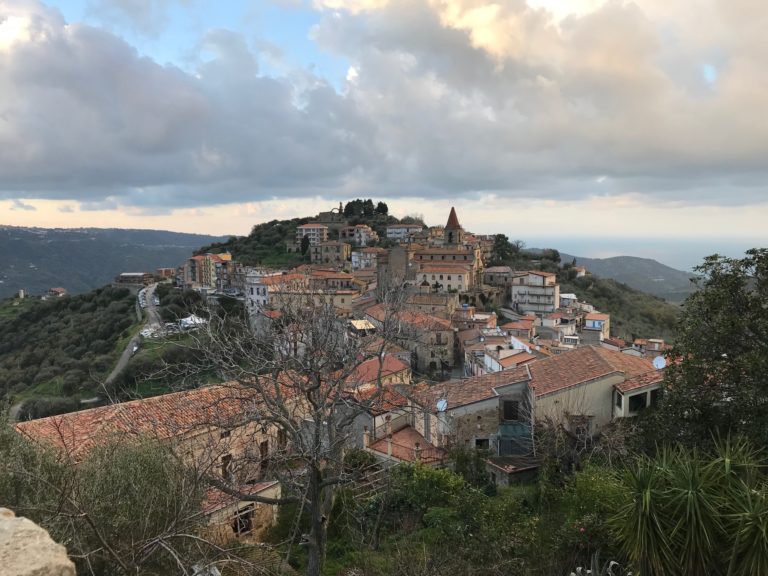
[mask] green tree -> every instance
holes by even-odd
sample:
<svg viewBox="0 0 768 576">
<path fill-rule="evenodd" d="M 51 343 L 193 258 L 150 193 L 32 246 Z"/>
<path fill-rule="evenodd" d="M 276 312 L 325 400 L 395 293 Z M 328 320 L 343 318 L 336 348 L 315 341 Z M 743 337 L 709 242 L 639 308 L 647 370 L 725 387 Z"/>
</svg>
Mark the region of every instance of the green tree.
<svg viewBox="0 0 768 576">
<path fill-rule="evenodd" d="M 768 249 L 752 249 L 740 260 L 711 255 L 695 270 L 701 275 L 697 282 L 699 289 L 686 300 L 673 349 L 669 355 L 674 361 L 667 370 L 664 395 L 660 409 L 648 418 L 645 427 L 650 439 L 658 441 L 682 442 L 692 446 L 710 442 L 713 432 L 725 435 L 729 433 L 748 436 L 756 445 L 765 445 L 768 439 L 768 306 Z"/>
<path fill-rule="evenodd" d="M 513 257 L 514 251 L 513 246 L 511 245 L 507 236 L 503 234 L 496 234 L 494 237 L 491 260 L 495 263 L 499 263 L 500 264 L 508 261 Z"/>
<path fill-rule="evenodd" d="M 301 253 L 302 255 L 306 255 L 310 247 L 310 240 L 309 236 L 303 236 L 301 240 Z"/>
<path fill-rule="evenodd" d="M 386 215 L 390 212 L 389 211 L 387 204 L 381 201 L 377 203 L 375 210 L 376 213 L 382 215 Z"/>
<path fill-rule="evenodd" d="M 214 550 L 194 534 L 201 526 L 201 505 L 205 487 L 198 474 L 181 463 L 172 453 L 169 447 L 150 440 L 109 439 L 75 461 L 73 455 L 63 454 L 26 440 L 7 425 L 0 428 L 0 502 L 44 527 L 57 542 L 64 543 L 80 574 L 111 575 L 183 573 L 196 563 L 212 557 Z"/>
</svg>

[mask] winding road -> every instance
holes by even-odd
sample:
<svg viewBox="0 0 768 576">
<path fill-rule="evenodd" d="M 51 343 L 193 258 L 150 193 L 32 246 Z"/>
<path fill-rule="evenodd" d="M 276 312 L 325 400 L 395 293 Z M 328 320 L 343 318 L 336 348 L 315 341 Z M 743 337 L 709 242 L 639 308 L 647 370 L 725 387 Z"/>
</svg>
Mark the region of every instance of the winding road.
<svg viewBox="0 0 768 576">
<path fill-rule="evenodd" d="M 144 289 L 146 306 L 144 309 L 146 317 L 144 328 L 148 328 L 158 331 L 162 328 L 163 324 L 157 307 L 154 303 L 154 295 L 157 283 L 148 286 Z M 128 343 L 115 366 L 106 379 L 104 383 L 105 387 L 109 386 L 119 375 L 125 368 L 133 354 L 134 347 L 139 346 L 142 338 L 140 334 L 136 334 Z M 24 401 L 11 405 L 8 415 L 11 422 L 16 422 Z M 93 398 L 82 400 L 81 403 L 91 403 L 99 401 L 101 397 L 97 396 Z M 141 310 L 139 303 L 139 296 L 137 293 L 137 309 Z"/>
<path fill-rule="evenodd" d="M 154 303 L 154 293 L 157 286 L 156 283 L 147 286 L 144 290 L 146 306 L 144 309 L 146 313 L 146 318 L 145 329 L 148 328 L 155 330 L 160 330 L 162 323 L 157 307 Z M 106 379 L 104 385 L 109 386 L 125 368 L 133 354 L 134 348 L 140 345 L 142 338 L 140 334 L 136 334 L 129 342 L 112 371 Z"/>
</svg>

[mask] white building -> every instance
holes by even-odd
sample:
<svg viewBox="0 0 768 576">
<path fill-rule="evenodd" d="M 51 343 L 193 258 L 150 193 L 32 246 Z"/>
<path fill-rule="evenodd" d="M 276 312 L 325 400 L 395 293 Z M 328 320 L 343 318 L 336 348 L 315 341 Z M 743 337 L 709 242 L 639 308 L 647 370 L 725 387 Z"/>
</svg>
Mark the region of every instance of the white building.
<svg viewBox="0 0 768 576">
<path fill-rule="evenodd" d="M 353 250 L 351 254 L 352 270 L 357 270 L 371 268 L 376 268 L 379 255 L 386 252 L 386 250 L 382 248 L 364 248 Z"/>
<path fill-rule="evenodd" d="M 411 235 L 422 231 L 423 227 L 417 224 L 399 224 L 387 226 L 387 239 L 398 241 L 407 240 Z"/>
<path fill-rule="evenodd" d="M 246 310 L 251 313 L 268 308 L 270 305 L 270 293 L 288 288 L 297 288 L 304 287 L 309 283 L 307 278 L 304 274 L 288 273 L 256 269 L 249 269 L 246 273 L 246 283 L 245 288 Z"/>
<path fill-rule="evenodd" d="M 554 312 L 560 305 L 560 288 L 556 281 L 556 275 L 552 273 L 536 271 L 528 271 L 515 274 L 510 287 L 510 301 L 522 314 L 531 313 L 539 315 Z"/>
<path fill-rule="evenodd" d="M 296 241 L 299 246 L 304 236 L 309 237 L 310 245 L 315 245 L 328 240 L 328 227 L 324 225 L 315 223 L 309 223 L 297 227 L 296 234 Z"/>
<path fill-rule="evenodd" d="M 466 268 L 455 266 L 441 266 L 427 263 L 419 266 L 419 270 L 417 274 L 417 279 L 419 284 L 424 285 L 428 284 L 436 288 L 436 292 L 461 292 L 467 290 L 471 284 L 472 273 Z"/>
</svg>

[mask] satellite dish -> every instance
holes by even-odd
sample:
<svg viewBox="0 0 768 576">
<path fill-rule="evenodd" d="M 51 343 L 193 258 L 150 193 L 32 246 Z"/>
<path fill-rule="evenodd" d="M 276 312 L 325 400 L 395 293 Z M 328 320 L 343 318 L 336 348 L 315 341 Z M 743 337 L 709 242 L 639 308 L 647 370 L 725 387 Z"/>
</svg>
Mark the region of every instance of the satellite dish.
<svg viewBox="0 0 768 576">
<path fill-rule="evenodd" d="M 437 401 L 437 408 L 438 412 L 445 412 L 447 408 L 448 403 L 446 399 L 441 399 Z"/>
<path fill-rule="evenodd" d="M 667 363 L 665 358 L 662 356 L 657 356 L 653 361 L 653 366 L 658 370 L 664 369 L 665 368 Z"/>
</svg>

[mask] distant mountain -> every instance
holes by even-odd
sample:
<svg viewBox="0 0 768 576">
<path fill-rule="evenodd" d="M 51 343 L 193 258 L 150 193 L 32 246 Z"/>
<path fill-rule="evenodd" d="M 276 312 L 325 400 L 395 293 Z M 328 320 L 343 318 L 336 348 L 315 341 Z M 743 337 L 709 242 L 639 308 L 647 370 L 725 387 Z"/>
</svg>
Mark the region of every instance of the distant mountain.
<svg viewBox="0 0 768 576">
<path fill-rule="evenodd" d="M 80 228 L 76 229 L 52 229 L 0 226 L 0 297 L 13 296 L 21 287 L 33 294 L 42 293 L 52 287 L 62 287 L 73 293 L 83 293 L 109 283 L 121 272 L 152 272 L 159 267 L 176 267 L 202 246 L 227 240 L 223 237 L 152 230 Z"/>
<path fill-rule="evenodd" d="M 629 256 L 622 256 L 600 259 L 575 256 L 577 265 L 586 267 L 589 272 L 600 277 L 613 279 L 638 290 L 658 296 L 672 302 L 678 303 L 684 301 L 687 296 L 694 291 L 694 287 L 690 280 L 696 276 L 691 273 L 678 270 L 660 263 L 656 260 Z M 561 253 L 562 262 L 569 262 L 573 260 L 574 256 Z"/>
</svg>

